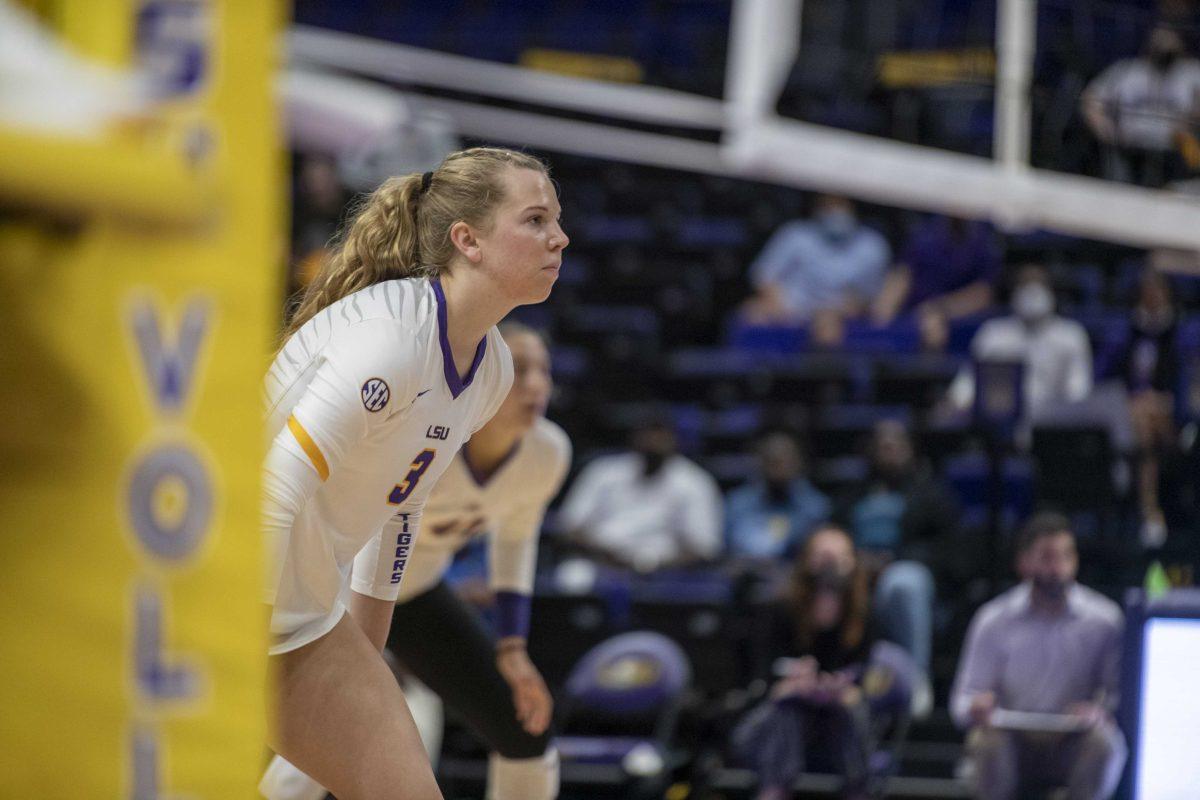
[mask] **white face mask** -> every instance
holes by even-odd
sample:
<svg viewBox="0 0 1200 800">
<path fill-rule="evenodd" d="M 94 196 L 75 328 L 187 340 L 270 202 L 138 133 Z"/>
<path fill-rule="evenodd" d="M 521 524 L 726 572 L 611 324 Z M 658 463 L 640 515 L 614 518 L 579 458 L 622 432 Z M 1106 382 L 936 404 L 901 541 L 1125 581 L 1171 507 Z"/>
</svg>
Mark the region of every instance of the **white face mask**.
<svg viewBox="0 0 1200 800">
<path fill-rule="evenodd" d="M 1025 321 L 1035 321 L 1045 318 L 1053 312 L 1055 300 L 1052 291 L 1042 283 L 1029 283 L 1018 288 L 1015 292 L 1012 299 L 1012 306 L 1015 313 Z"/>
</svg>

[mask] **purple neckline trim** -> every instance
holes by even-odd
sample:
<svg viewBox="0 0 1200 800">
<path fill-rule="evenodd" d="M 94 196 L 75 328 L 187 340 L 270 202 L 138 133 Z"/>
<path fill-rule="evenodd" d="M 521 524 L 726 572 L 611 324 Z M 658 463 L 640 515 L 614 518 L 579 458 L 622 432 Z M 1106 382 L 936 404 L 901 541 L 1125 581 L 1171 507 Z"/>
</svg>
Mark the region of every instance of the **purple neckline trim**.
<svg viewBox="0 0 1200 800">
<path fill-rule="evenodd" d="M 439 330 L 439 341 L 443 358 L 444 375 L 447 385 L 455 399 L 471 384 L 483 359 L 486 349 L 486 335 L 482 338 L 477 346 L 473 362 L 465 378 L 461 378 L 454 360 L 448 337 L 448 321 L 446 299 L 440 281 L 435 278 L 431 282 L 437 303 L 437 314 Z"/>
<path fill-rule="evenodd" d="M 522 439 L 518 439 L 510 449 L 496 465 L 488 476 L 482 476 L 470 459 L 467 444 L 463 445 L 461 449 L 462 459 L 471 477 L 479 487 L 483 488 L 495 478 L 516 453 L 520 447 Z"/>
</svg>

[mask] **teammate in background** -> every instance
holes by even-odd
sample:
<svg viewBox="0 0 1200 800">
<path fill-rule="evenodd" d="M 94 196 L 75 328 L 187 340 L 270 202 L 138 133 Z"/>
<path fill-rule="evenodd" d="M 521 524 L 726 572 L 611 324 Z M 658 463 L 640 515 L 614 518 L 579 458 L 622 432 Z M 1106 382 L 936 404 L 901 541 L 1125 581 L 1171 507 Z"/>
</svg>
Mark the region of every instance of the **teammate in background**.
<svg viewBox="0 0 1200 800">
<path fill-rule="evenodd" d="M 537 538 L 547 504 L 558 492 L 570 463 L 571 444 L 563 430 L 543 417 L 551 393 L 550 357 L 539 334 L 519 323 L 504 323 L 499 327 L 514 357 L 514 387 L 494 417 L 467 442 L 439 481 L 424 510 L 422 535 L 414 546 L 397 599 L 398 618 L 390 646 L 405 668 L 439 695 L 473 727 L 493 752 L 489 768 L 489 797 L 499 800 L 552 800 L 558 789 L 558 756 L 548 741 L 552 701 L 544 681 L 525 651 L 537 551 Z M 486 633 L 473 610 L 446 583 L 443 576 L 457 552 L 481 534 L 488 534 L 490 583 L 498 609 L 498 642 Z M 326 790 L 277 755 L 259 789 L 270 800 L 323 800 Z M 354 573 L 353 590 L 371 594 L 371 582 Z M 385 531 L 385 538 L 403 522 L 394 520 Z"/>
<path fill-rule="evenodd" d="M 275 554 L 268 586 L 276 718 L 270 733 L 272 748 L 342 798 L 441 798 L 402 692 L 380 653 L 389 631 L 394 603 L 427 497 L 461 445 L 493 416 L 512 386 L 512 359 L 495 325 L 516 306 L 545 300 L 554 284 L 568 240 L 557 221 L 561 208 L 543 163 L 507 149 L 476 148 L 452 154 L 433 172 L 389 179 L 365 201 L 333 255 L 306 290 L 265 382 L 272 441 L 265 466 L 265 528 Z M 354 605 L 354 620 L 343 618 L 347 602 Z M 359 592 L 349 589 L 353 563 Z"/>
</svg>

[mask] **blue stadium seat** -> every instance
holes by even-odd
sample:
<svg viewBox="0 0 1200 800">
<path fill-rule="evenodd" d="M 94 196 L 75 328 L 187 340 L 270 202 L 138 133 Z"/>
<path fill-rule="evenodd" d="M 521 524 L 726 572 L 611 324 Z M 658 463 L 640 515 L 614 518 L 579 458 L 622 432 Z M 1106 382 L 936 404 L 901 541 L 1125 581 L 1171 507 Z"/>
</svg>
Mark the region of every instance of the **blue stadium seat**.
<svg viewBox="0 0 1200 800">
<path fill-rule="evenodd" d="M 709 412 L 703 421 L 702 434 L 705 452 L 735 451 L 748 451 L 763 424 L 763 411 L 760 405 L 747 404 Z"/>
<path fill-rule="evenodd" d="M 870 469 L 868 460 L 860 455 L 849 455 L 823 459 L 817 462 L 812 469 L 812 476 L 815 483 L 830 496 L 837 497 L 860 484 L 867 479 Z"/>
<path fill-rule="evenodd" d="M 879 327 L 870 322 L 859 320 L 848 321 L 845 325 L 845 350 L 856 353 L 879 354 L 916 353 L 919 348 L 919 334 L 915 321 L 912 317 L 902 317 L 886 327 Z"/>
<path fill-rule="evenodd" d="M 645 245 L 652 243 L 654 239 L 654 230 L 649 220 L 643 217 L 595 215 L 581 220 L 573 226 L 583 243 L 594 245 L 636 244 Z"/>
<path fill-rule="evenodd" d="M 973 452 L 947 458 L 943 463 L 942 472 L 944 478 L 955 492 L 969 517 L 986 519 L 989 508 L 990 467 L 987 455 L 980 452 Z M 1006 519 L 1017 520 L 1025 518 L 1032 511 L 1034 500 L 1034 467 L 1030 458 L 1013 456 L 1005 458 L 1001 468 L 1002 474 L 1003 511 Z"/>
<path fill-rule="evenodd" d="M 808 334 L 807 327 L 800 325 L 760 325 L 748 323 L 735 316 L 732 320 L 726 336 L 726 342 L 731 347 L 746 351 L 768 353 L 799 353 L 805 351 L 808 345 Z"/>
<path fill-rule="evenodd" d="M 757 457 L 750 453 L 722 453 L 704 457 L 700 463 L 715 479 L 723 492 L 727 492 L 731 489 L 744 483 L 757 473 Z"/>
<path fill-rule="evenodd" d="M 715 246 L 739 247 L 745 245 L 749 237 L 745 221 L 735 218 L 702 217 L 685 219 L 680 223 L 676 232 L 676 241 L 678 245 L 690 248 L 703 248 Z"/>
</svg>

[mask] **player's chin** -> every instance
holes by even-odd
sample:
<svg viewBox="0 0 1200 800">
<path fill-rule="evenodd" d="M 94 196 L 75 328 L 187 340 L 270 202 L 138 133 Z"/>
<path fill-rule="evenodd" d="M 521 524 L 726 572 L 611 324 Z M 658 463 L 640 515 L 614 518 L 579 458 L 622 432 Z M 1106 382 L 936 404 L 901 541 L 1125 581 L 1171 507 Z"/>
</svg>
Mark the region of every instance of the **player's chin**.
<svg viewBox="0 0 1200 800">
<path fill-rule="evenodd" d="M 550 295 L 554 285 L 558 278 L 558 269 L 545 269 L 540 272 L 537 280 L 530 283 L 529 290 L 526 294 L 527 298 L 525 303 L 539 303 L 545 301 Z"/>
</svg>

